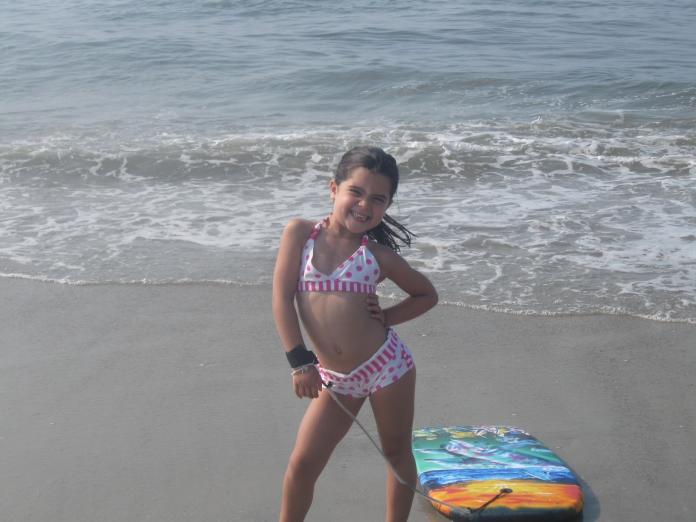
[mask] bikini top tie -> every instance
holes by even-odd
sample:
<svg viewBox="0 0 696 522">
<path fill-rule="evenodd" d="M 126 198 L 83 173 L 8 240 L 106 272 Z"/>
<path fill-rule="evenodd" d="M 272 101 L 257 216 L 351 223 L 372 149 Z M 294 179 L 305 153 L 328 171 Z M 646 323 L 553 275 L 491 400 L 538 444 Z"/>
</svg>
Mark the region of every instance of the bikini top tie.
<svg viewBox="0 0 696 522">
<path fill-rule="evenodd" d="M 302 251 L 302 259 L 297 290 L 301 292 L 332 292 L 375 293 L 380 274 L 379 266 L 375 257 L 367 247 L 369 240 L 367 235 L 362 236 L 360 247 L 330 274 L 325 274 L 316 269 L 312 263 L 314 251 L 315 240 L 321 230 L 326 224 L 328 217 L 315 225 Z"/>
</svg>

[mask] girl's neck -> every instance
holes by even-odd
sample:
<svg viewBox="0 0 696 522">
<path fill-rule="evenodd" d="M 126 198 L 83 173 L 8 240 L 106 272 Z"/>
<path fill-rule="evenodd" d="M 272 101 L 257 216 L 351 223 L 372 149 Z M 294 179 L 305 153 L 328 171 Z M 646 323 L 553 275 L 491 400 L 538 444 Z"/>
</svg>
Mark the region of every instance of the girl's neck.
<svg viewBox="0 0 696 522">
<path fill-rule="evenodd" d="M 324 223 L 324 230 L 329 232 L 330 235 L 340 240 L 351 241 L 360 241 L 364 234 L 357 234 L 350 231 L 344 226 L 340 224 L 334 219 L 333 220 L 333 215 L 329 215 Z"/>
</svg>

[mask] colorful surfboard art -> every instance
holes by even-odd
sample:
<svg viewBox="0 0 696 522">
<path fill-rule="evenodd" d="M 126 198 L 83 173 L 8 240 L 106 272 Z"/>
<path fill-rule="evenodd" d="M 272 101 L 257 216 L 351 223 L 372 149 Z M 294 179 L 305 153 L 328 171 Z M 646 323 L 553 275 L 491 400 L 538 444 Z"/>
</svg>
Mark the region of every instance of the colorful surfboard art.
<svg viewBox="0 0 696 522">
<path fill-rule="evenodd" d="M 519 428 L 499 426 L 454 426 L 417 429 L 413 433 L 413 448 L 420 485 L 428 495 L 456 506 L 468 508 L 472 513 L 469 519 L 497 521 L 506 520 L 576 520 L 583 511 L 582 489 L 575 475 L 561 459 L 534 437 Z M 452 518 L 450 508 L 433 502 L 433 506 L 444 515 Z"/>
</svg>

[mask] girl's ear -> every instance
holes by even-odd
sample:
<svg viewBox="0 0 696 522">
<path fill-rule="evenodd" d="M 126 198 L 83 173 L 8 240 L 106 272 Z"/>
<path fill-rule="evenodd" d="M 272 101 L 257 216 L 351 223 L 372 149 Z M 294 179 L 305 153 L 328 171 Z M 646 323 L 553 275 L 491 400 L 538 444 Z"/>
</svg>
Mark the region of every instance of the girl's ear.
<svg viewBox="0 0 696 522">
<path fill-rule="evenodd" d="M 334 201 L 336 194 L 338 186 L 335 181 L 336 180 L 332 179 L 329 184 L 330 192 L 330 197 L 332 201 Z"/>
</svg>

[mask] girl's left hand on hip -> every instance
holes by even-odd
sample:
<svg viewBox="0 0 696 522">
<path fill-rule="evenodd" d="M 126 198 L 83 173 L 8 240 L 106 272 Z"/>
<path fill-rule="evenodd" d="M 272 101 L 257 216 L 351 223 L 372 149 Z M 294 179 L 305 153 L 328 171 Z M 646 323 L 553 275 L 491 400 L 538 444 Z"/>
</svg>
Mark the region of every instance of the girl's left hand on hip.
<svg viewBox="0 0 696 522">
<path fill-rule="evenodd" d="M 375 294 L 368 294 L 366 300 L 367 307 L 369 314 L 370 312 L 371 317 L 381 322 L 386 327 L 386 320 L 384 311 L 381 308 L 379 304 L 379 297 Z"/>
</svg>

